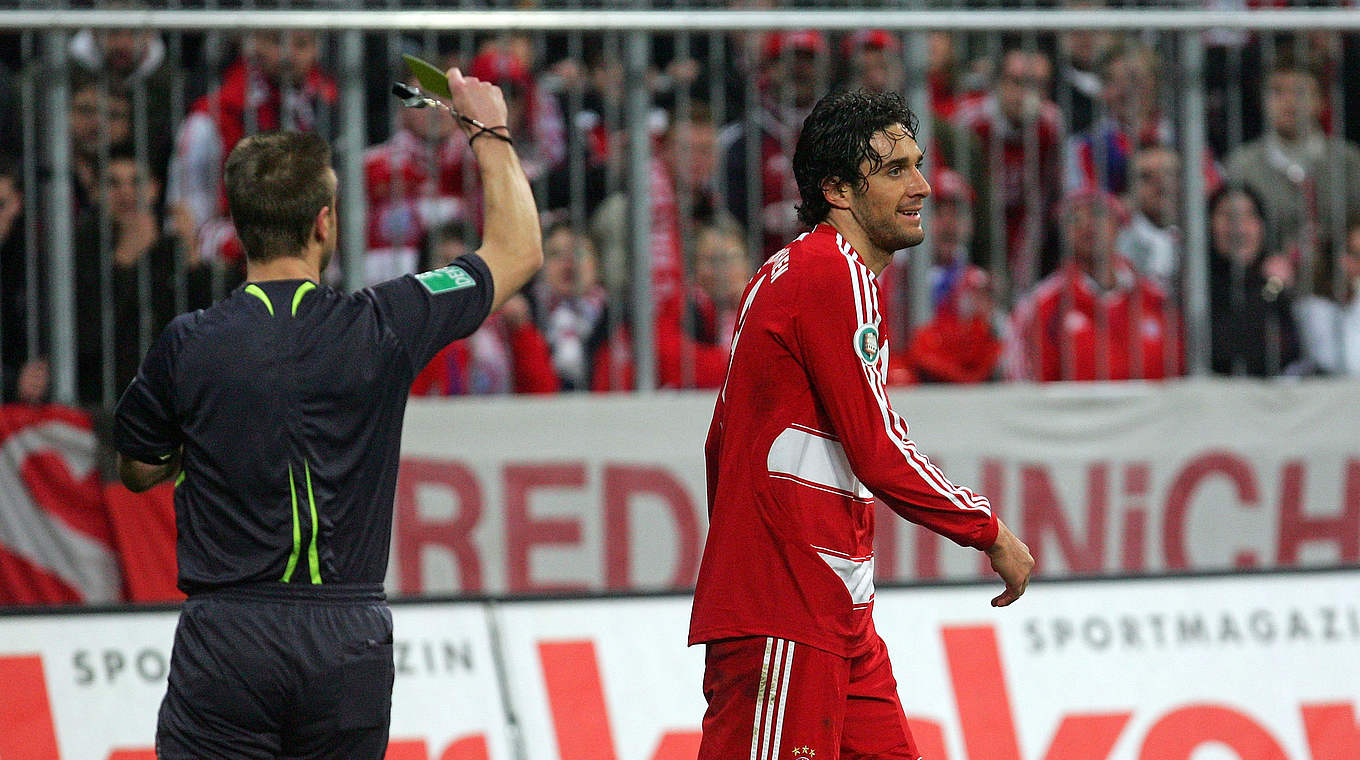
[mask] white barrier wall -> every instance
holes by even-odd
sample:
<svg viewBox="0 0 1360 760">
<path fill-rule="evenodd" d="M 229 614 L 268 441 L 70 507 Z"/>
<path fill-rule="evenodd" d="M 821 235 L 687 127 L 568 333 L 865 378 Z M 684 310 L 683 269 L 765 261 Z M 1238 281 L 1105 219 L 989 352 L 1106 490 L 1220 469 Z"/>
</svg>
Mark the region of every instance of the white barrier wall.
<svg viewBox="0 0 1360 760">
<path fill-rule="evenodd" d="M 167 612 L 0 617 L 0 759 L 14 760 L 155 760 L 153 748 L 157 712 L 164 693 L 177 612 Z M 483 605 L 469 603 L 437 605 L 394 605 L 394 663 L 396 667 L 389 760 L 483 760 L 514 757 Z"/>
<path fill-rule="evenodd" d="M 1319 380 L 1295 383 L 1209 382 L 1019 385 L 898 389 L 892 397 L 919 445 L 952 479 L 983 491 L 1036 553 L 1043 575 L 1067 575 L 1330 565 L 1360 560 L 1360 382 Z M 713 404 L 711 392 L 638 396 L 412 402 L 407 416 L 389 587 L 406 592 L 547 592 L 565 590 L 689 588 L 696 574 L 707 522 L 702 448 Z M 969 579 L 985 575 L 976 557 L 881 510 L 877 567 L 881 580 Z"/>
<path fill-rule="evenodd" d="M 1227 577 L 1037 583 L 1017 605 L 1000 611 L 987 606 L 996 585 L 879 590 L 875 616 L 894 661 L 903 701 L 926 760 L 1356 760 L 1360 753 L 1360 570 Z M 693 760 L 704 706 L 701 695 L 702 649 L 684 647 L 690 600 L 681 595 L 650 598 L 396 605 L 397 676 L 390 760 Z M 151 745 L 174 622 L 173 612 L 0 617 L 0 758 L 7 760 L 153 760 Z M 502 661 L 507 693 L 498 687 L 493 651 Z"/>
</svg>

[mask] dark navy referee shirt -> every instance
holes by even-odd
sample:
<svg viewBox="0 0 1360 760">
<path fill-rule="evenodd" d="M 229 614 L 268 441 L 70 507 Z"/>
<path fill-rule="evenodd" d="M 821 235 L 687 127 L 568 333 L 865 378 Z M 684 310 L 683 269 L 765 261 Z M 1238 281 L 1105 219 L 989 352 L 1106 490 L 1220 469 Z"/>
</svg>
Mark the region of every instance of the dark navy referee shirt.
<svg viewBox="0 0 1360 760">
<path fill-rule="evenodd" d="M 186 593 L 244 583 L 281 581 L 296 584 L 381 584 L 386 573 L 404 408 L 414 376 L 449 342 L 472 333 L 489 313 L 494 291 L 489 270 L 479 256 L 469 255 L 442 269 L 398 278 L 349 295 L 303 279 L 247 283 L 211 308 L 178 316 L 160 336 L 116 407 L 114 441 L 122 455 L 151 464 L 162 463 L 182 447 L 182 475 L 175 488 L 179 585 Z"/>
</svg>

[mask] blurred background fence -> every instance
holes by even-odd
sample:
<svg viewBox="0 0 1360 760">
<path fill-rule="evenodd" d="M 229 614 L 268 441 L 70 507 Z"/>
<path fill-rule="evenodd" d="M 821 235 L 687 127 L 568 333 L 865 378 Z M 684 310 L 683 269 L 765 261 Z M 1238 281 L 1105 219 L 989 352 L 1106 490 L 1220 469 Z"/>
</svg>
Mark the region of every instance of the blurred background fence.
<svg viewBox="0 0 1360 760">
<path fill-rule="evenodd" d="M 318 129 L 333 140 L 341 183 L 342 256 L 326 277 L 346 289 L 433 265 L 478 243 L 477 176 L 461 134 L 425 112 L 404 112 L 388 91 L 409 52 L 495 80 L 510 94 L 516 140 L 539 199 L 550 259 L 542 277 L 477 337 L 431 365 L 416 392 L 434 394 L 713 387 L 721 380 L 735 301 L 752 268 L 799 233 L 790 156 L 802 118 L 821 94 L 841 86 L 905 93 L 917 114 L 935 196 L 927 210 L 928 239 L 880 277 L 896 383 L 1165 378 L 1193 374 L 1269 376 L 1348 373 L 1360 368 L 1353 290 L 1360 273 L 1360 98 L 1346 85 L 1360 77 L 1356 12 L 1346 6 L 1285 9 L 1228 4 L 1104 8 L 1088 2 L 1014 8 L 942 3 L 905 7 L 550 6 L 528 10 L 435 9 L 415 3 L 109 4 L 96 11 L 49 3 L 13 3 L 0 14 L 0 235 L 4 247 L 4 395 L 110 407 L 162 325 L 176 312 L 206 305 L 240 281 L 243 263 L 219 189 L 221 165 L 234 140 L 257 129 Z"/>
</svg>

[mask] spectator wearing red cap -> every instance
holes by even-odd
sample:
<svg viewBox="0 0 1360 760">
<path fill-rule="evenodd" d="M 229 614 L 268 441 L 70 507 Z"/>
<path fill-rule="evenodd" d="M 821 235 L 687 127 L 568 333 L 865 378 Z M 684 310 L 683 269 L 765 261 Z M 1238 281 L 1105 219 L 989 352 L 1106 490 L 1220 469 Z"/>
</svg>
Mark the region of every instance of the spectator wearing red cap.
<svg viewBox="0 0 1360 760">
<path fill-rule="evenodd" d="M 983 165 L 994 169 L 988 183 L 1002 209 L 1006 268 L 1015 291 L 1027 290 L 1038 277 L 1043 225 L 1061 194 L 1061 119 L 1057 106 L 1046 96 L 1051 76 L 1051 64 L 1044 54 L 1013 47 L 1003 55 L 1001 68 L 990 91 L 964 100 L 955 115 L 955 124 L 978 137 L 983 153 Z"/>
<path fill-rule="evenodd" d="M 1116 198 L 1100 191 L 1085 190 L 1066 197 L 1057 210 L 1067 259 L 1058 270 L 1043 280 L 1015 306 L 1006 352 L 1006 371 L 1012 379 L 1043 381 L 1157 379 L 1183 374 L 1184 362 L 1180 346 L 1181 324 L 1160 286 L 1134 269 L 1115 247 L 1118 230 L 1127 222 L 1128 214 Z"/>
</svg>

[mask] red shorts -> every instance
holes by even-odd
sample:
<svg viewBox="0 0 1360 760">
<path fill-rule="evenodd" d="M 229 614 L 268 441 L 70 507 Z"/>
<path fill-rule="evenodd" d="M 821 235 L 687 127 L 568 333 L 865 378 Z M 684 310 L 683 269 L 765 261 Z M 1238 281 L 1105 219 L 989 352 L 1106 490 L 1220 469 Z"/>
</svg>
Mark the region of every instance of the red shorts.
<svg viewBox="0 0 1360 760">
<path fill-rule="evenodd" d="M 708 643 L 703 689 L 708 702 L 698 760 L 849 760 L 872 758 L 886 760 L 921 760 L 907 724 L 884 643 L 878 636 L 871 651 L 849 660 L 806 645 L 775 638 L 750 637 Z"/>
</svg>

